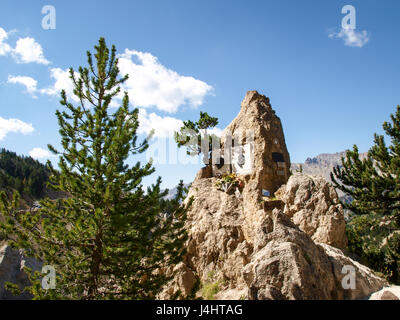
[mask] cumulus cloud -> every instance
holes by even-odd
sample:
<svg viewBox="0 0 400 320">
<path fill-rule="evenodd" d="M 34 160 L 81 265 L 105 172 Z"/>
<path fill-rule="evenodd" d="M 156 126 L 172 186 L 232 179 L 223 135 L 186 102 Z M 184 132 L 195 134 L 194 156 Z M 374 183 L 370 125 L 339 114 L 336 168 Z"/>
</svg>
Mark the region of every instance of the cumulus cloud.
<svg viewBox="0 0 400 320">
<path fill-rule="evenodd" d="M 167 116 L 163 117 L 154 113 L 148 113 L 146 109 L 140 108 L 139 111 L 139 118 L 138 116 L 139 123 L 138 134 L 149 134 L 153 128 L 154 130 L 154 137 L 160 138 L 164 138 L 173 137 L 174 133 L 180 130 L 183 125 L 183 121 L 179 119 L 172 117 Z M 208 134 L 214 134 L 221 137 L 222 131 L 220 128 L 213 128 L 208 130 Z"/>
<path fill-rule="evenodd" d="M 3 140 L 8 133 L 17 133 L 28 134 L 33 132 L 34 130 L 33 126 L 18 119 L 5 119 L 1 117 L 0 118 L 0 140 Z"/>
<path fill-rule="evenodd" d="M 40 148 L 33 148 L 29 153 L 30 157 L 31 157 L 34 159 L 45 159 L 55 156 L 52 154 L 47 150 Z"/>
<path fill-rule="evenodd" d="M 7 54 L 12 50 L 9 44 L 8 44 L 4 41 L 7 40 L 8 36 L 8 34 L 4 29 L 0 27 L 0 57 L 1 55 L 5 55 Z"/>
<path fill-rule="evenodd" d="M 12 50 L 13 56 L 18 63 L 35 63 L 47 65 L 51 63 L 44 56 L 43 50 L 41 45 L 34 39 L 30 37 L 22 38 L 17 40 L 15 49 Z"/>
<path fill-rule="evenodd" d="M 9 75 L 8 78 L 8 83 L 17 84 L 19 84 L 24 85 L 28 93 L 35 97 L 36 97 L 35 94 L 37 90 L 37 81 L 31 77 L 27 76 L 15 76 Z"/>
<path fill-rule="evenodd" d="M 162 117 L 154 113 L 148 114 L 145 109 L 139 108 L 139 124 L 138 133 L 143 134 L 149 134 L 152 129 L 154 129 L 154 137 L 162 138 L 167 137 L 172 137 L 175 131 L 178 131 L 183 124 L 183 121 L 172 117 Z"/>
<path fill-rule="evenodd" d="M 39 93 L 52 96 L 59 96 L 61 91 L 64 89 L 69 99 L 73 99 L 77 103 L 78 99 L 73 93 L 74 88 L 72 80 L 70 78 L 69 70 L 64 70 L 60 68 L 51 68 L 50 71 L 50 77 L 54 80 L 53 84 L 45 88 L 39 89 L 37 87 L 37 81 L 31 77 L 27 76 L 15 76 L 9 75 L 8 79 L 8 83 L 19 84 L 24 85 L 29 93 L 35 96 L 35 93 Z M 77 73 L 74 74 L 78 77 Z"/>
<path fill-rule="evenodd" d="M 69 98 L 75 101 L 78 101 L 78 99 L 73 93 L 74 86 L 72 81 L 70 78 L 69 70 L 64 70 L 60 68 L 52 68 L 50 71 L 50 76 L 55 80 L 54 84 L 49 87 L 40 90 L 41 93 L 54 96 L 59 96 L 61 91 L 64 89 L 68 97 Z M 78 77 L 77 73 L 74 74 Z"/>
<path fill-rule="evenodd" d="M 369 42 L 370 38 L 370 36 L 367 31 L 364 30 L 359 32 L 354 29 L 350 28 L 343 28 L 338 32 L 333 32 L 329 33 L 328 37 L 332 39 L 335 38 L 339 38 L 343 40 L 346 46 L 362 48 L 365 44 Z"/>
<path fill-rule="evenodd" d="M 20 38 L 17 40 L 15 48 L 11 47 L 6 41 L 9 35 L 17 31 L 13 30 L 7 32 L 2 28 L 0 26 L 0 56 L 11 55 L 17 63 L 35 63 L 47 65 L 51 62 L 47 60 L 44 55 L 42 46 L 33 38 L 30 37 Z"/>
<path fill-rule="evenodd" d="M 213 134 L 219 137 L 223 136 L 222 135 L 223 130 L 219 128 L 215 127 L 216 128 L 209 129 L 207 130 L 208 134 L 211 134 L 209 135 Z"/>
<path fill-rule="evenodd" d="M 171 113 L 177 112 L 180 106 L 188 104 L 194 107 L 200 106 L 203 102 L 206 95 L 212 93 L 213 89 L 210 85 L 193 77 L 180 75 L 176 72 L 167 68 L 159 63 L 158 59 L 149 53 L 145 53 L 126 49 L 124 53 L 120 56 L 119 63 L 120 72 L 122 75 L 129 74 L 130 78 L 123 84 L 123 89 L 129 93 L 131 103 L 135 106 L 145 108 L 150 107 L 154 107 L 159 110 Z M 56 67 L 50 69 L 50 76 L 55 82 L 46 88 L 38 89 L 36 80 L 30 77 L 24 76 L 9 76 L 9 82 L 21 84 L 25 86 L 28 92 L 32 94 L 39 93 L 54 96 L 58 96 L 63 88 L 66 92 L 68 98 L 77 102 L 78 98 L 73 93 L 74 86 L 69 74 L 69 70 Z M 17 40 L 17 48 L 12 50 L 14 57 L 19 51 L 19 61 L 45 63 L 49 62 L 44 58 L 42 48 L 31 37 L 28 42 L 22 41 L 29 38 Z M 120 105 L 123 95 L 122 91 L 111 104 L 110 107 L 116 107 Z M 29 50 L 36 53 L 29 57 L 22 48 L 28 48 L 28 46 L 38 50 Z M 79 74 L 75 73 L 78 79 Z"/>
<path fill-rule="evenodd" d="M 124 53 L 120 55 L 119 64 L 120 71 L 122 75 L 129 74 L 130 78 L 125 83 L 125 89 L 129 93 L 131 102 L 136 106 L 145 107 L 156 107 L 157 109 L 171 113 L 177 112 L 179 107 L 187 103 L 195 107 L 202 104 L 205 96 L 211 93 L 213 88 L 206 83 L 189 76 L 183 76 L 172 70 L 167 68 L 160 63 L 156 57 L 149 53 L 126 49 Z"/>
</svg>

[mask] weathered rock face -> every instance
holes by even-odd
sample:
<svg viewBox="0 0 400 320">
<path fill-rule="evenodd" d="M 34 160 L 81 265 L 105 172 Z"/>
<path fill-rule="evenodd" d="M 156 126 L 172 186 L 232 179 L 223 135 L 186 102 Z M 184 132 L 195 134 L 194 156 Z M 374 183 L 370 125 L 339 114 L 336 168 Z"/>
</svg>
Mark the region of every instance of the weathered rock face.
<svg viewBox="0 0 400 320">
<path fill-rule="evenodd" d="M 294 299 L 298 300 L 305 299 L 358 299 L 366 297 L 381 287 L 385 282 L 374 274 L 367 268 L 345 256 L 342 251 L 325 244 L 316 244 L 303 232 L 283 213 L 276 209 L 272 212 L 273 222 L 273 231 L 266 235 L 268 244 L 254 255 L 251 262 L 245 268 L 243 274 L 249 289 L 249 299 Z M 355 269 L 355 288 L 350 290 L 345 289 L 342 285 L 343 276 L 342 272 L 344 265 Z"/>
<path fill-rule="evenodd" d="M 379 291 L 372 294 L 369 298 L 369 300 L 400 300 L 400 286 L 389 286 L 391 287 L 386 287 Z"/>
<path fill-rule="evenodd" d="M 30 268 L 34 271 L 40 270 L 42 264 L 32 258 L 25 257 L 21 251 L 14 250 L 10 247 L 8 245 L 4 245 L 0 250 L 0 300 L 27 300 L 33 298 L 27 293 L 23 293 L 19 296 L 15 296 L 10 292 L 4 288 L 5 283 L 8 282 L 16 284 L 22 289 L 30 284 L 27 275 L 23 269 L 25 266 Z"/>
<path fill-rule="evenodd" d="M 245 268 L 243 272 L 244 278 L 249 289 L 249 299 L 329 299 L 336 298 L 336 286 L 335 279 L 331 271 L 330 261 L 322 249 L 312 242 L 308 236 L 302 232 L 291 222 L 289 218 L 277 210 L 272 212 L 273 230 L 265 235 L 267 244 L 257 252 L 255 252 L 250 262 Z"/>
<path fill-rule="evenodd" d="M 248 178 L 255 185 L 253 186 L 260 194 L 262 189 L 268 190 L 272 194 L 283 184 L 286 182 L 290 174 L 290 157 L 286 145 L 282 125 L 280 120 L 271 106 L 269 98 L 259 94 L 257 91 L 249 91 L 242 102 L 240 111 L 237 117 L 228 126 L 223 133 L 223 137 L 229 133 L 233 136 L 242 134 L 242 138 L 239 142 L 244 146 L 247 142 L 246 132 L 249 131 L 253 133 L 253 138 L 252 163 L 252 172 Z M 222 138 L 223 143 L 225 138 Z"/>
<path fill-rule="evenodd" d="M 204 284 L 212 284 L 218 291 L 214 298 L 221 299 L 361 299 L 380 289 L 386 284 L 384 280 L 374 275 L 372 271 L 345 256 L 341 250 L 331 246 L 342 248 L 346 246 L 343 212 L 337 205 L 337 193 L 322 179 L 297 174 L 287 181 L 288 175 L 280 176 L 273 173 L 278 167 L 272 158 L 272 152 L 282 153 L 284 160 L 284 170 L 289 170 L 289 156 L 286 150 L 280 120 L 274 114 L 267 99 L 256 92 L 249 92 L 242 104 L 242 109 L 239 115 L 227 128 L 233 131 L 251 128 L 256 132 L 254 139 L 254 172 L 240 177 L 245 183 L 241 196 L 230 194 L 218 189 L 216 183 L 218 178 L 210 176 L 209 169 L 201 169 L 190 188 L 188 196 L 194 198 L 186 225 L 188 231 L 187 254 L 182 265 L 178 266 L 175 271 L 176 277 L 159 298 L 170 298 L 174 290 L 178 289 L 182 292 L 190 292 L 197 280 Z M 264 201 L 272 200 L 261 196 L 262 188 L 274 192 L 287 182 L 286 187 L 280 189 L 275 195 L 280 197 L 285 203 L 284 212 L 269 205 Z M 341 274 L 345 265 L 355 268 L 356 288 L 347 290 L 343 288 L 342 281 L 346 274 Z M 279 143 L 274 143 L 275 135 Z"/>
<path fill-rule="evenodd" d="M 286 183 L 290 173 L 290 157 L 286 145 L 281 121 L 272 108 L 269 99 L 255 91 L 249 91 L 242 102 L 240 111 L 236 118 L 227 126 L 222 135 L 222 154 L 229 146 L 225 145 L 228 141 L 227 136 L 236 137 L 235 143 L 246 148 L 247 145 L 250 150 L 251 172 L 242 175 L 239 170 L 238 174 L 246 183 L 242 193 L 243 199 L 243 204 L 246 209 L 244 215 L 247 222 L 244 227 L 244 235 L 246 239 L 254 237 L 255 226 L 252 222 L 259 218 L 255 213 L 262 208 L 262 190 L 267 190 L 272 195 L 281 185 Z M 251 139 L 249 139 L 248 133 L 251 133 Z M 233 157 L 231 163 L 236 163 Z"/>
<path fill-rule="evenodd" d="M 209 274 L 218 269 L 223 281 L 227 283 L 233 288 L 240 284 L 236 281 L 241 278 L 241 270 L 249 261 L 249 257 L 252 251 L 252 245 L 245 239 L 244 235 L 243 226 L 246 224 L 243 203 L 233 195 L 219 191 L 215 185 L 216 178 L 195 180 L 192 185 L 189 194 L 194 196 L 194 201 L 192 207 L 188 215 L 188 222 L 187 227 L 189 230 L 188 252 L 185 261 L 189 268 L 195 271 L 202 281 L 208 281 Z"/>
<path fill-rule="evenodd" d="M 347 238 L 345 232 L 345 228 L 344 211 L 337 194 L 334 188 L 323 178 L 299 173 L 295 173 L 289 179 L 287 185 L 282 186 L 278 193 L 280 198 L 285 204 L 284 211 L 300 229 L 306 233 L 316 242 L 325 243 L 335 247 L 343 249 L 347 247 Z"/>
<path fill-rule="evenodd" d="M 334 248 L 326 244 L 319 244 L 319 246 L 323 248 L 326 254 L 329 258 L 333 267 L 333 273 L 336 279 L 340 280 L 340 285 L 344 277 L 343 270 L 343 266 L 349 267 L 353 267 L 356 273 L 355 276 L 355 288 L 353 289 L 342 290 L 344 294 L 343 298 L 348 299 L 365 299 L 374 292 L 380 290 L 383 286 L 387 285 L 387 282 L 373 273 L 369 268 L 355 261 L 343 254 L 343 253 L 340 249 Z"/>
<path fill-rule="evenodd" d="M 189 195 L 195 196 L 192 208 L 189 213 L 187 227 L 189 231 L 188 252 L 184 262 L 185 267 L 178 265 L 174 282 L 168 288 L 169 294 L 178 289 L 184 292 L 190 292 L 196 281 L 192 275 L 197 276 L 202 283 L 219 282 L 219 293 L 214 297 L 220 299 L 239 299 L 245 297 L 251 299 L 358 299 L 366 297 L 384 286 L 385 281 L 375 276 L 372 271 L 347 257 L 340 250 L 325 244 L 317 244 L 281 211 L 277 210 L 266 212 L 262 210 L 257 211 L 256 231 L 253 239 L 245 239 L 243 230 L 246 222 L 242 200 L 218 190 L 215 186 L 216 178 L 194 180 Z M 340 284 L 345 274 L 341 273 L 344 265 L 354 266 L 356 270 L 356 281 L 357 285 L 355 290 L 344 290 Z M 189 281 L 182 286 L 178 283 L 184 283 L 185 276 Z M 168 293 L 164 292 L 163 298 L 168 298 Z"/>
<path fill-rule="evenodd" d="M 172 270 L 168 270 L 167 272 L 174 275 L 174 278 L 163 293 L 163 295 L 169 297 L 173 296 L 176 292 L 180 291 L 183 296 L 190 296 L 192 293 L 192 289 L 195 285 L 197 280 L 192 270 L 189 269 L 187 265 L 183 263 L 179 263 L 179 264 L 175 266 Z"/>
</svg>

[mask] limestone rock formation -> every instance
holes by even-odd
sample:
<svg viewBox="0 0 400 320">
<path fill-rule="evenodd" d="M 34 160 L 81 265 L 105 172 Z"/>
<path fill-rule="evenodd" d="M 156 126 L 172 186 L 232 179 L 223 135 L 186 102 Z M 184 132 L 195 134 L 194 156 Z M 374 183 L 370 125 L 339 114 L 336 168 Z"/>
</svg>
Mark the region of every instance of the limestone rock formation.
<svg viewBox="0 0 400 320">
<path fill-rule="evenodd" d="M 344 231 L 343 209 L 339 206 L 336 191 L 323 179 L 295 173 L 289 180 L 290 159 L 286 147 L 281 122 L 272 109 L 268 98 L 250 90 L 245 97 L 239 114 L 223 133 L 250 129 L 255 133 L 253 142 L 251 159 L 253 171 L 247 172 L 234 171 L 244 183 L 241 193 L 225 192 L 216 185 L 220 178 L 208 168 L 200 170 L 190 188 L 187 199 L 194 198 L 186 224 L 188 232 L 187 254 L 182 264 L 169 271 L 176 276 L 159 298 L 171 298 L 174 292 L 191 293 L 198 283 L 203 290 L 197 290 L 197 296 L 204 297 L 204 290 L 212 286 L 215 299 L 364 299 L 388 284 L 369 269 L 346 256 L 339 248 L 345 248 L 347 243 Z M 355 271 L 355 289 L 345 289 L 342 283 L 348 267 Z M 271 197 L 263 197 L 263 190 L 269 190 Z M 274 193 L 281 201 L 272 198 Z M 244 138 L 241 142 L 245 145 L 248 141 Z M 225 144 L 222 149 L 229 147 Z"/>
<path fill-rule="evenodd" d="M 30 293 L 23 293 L 19 296 L 15 296 L 4 287 L 6 282 L 14 283 L 18 285 L 22 289 L 30 284 L 27 275 L 23 269 L 25 266 L 31 268 L 33 271 L 40 270 L 41 266 L 41 263 L 32 258 L 26 257 L 21 250 L 19 251 L 12 249 L 9 245 L 4 245 L 0 250 L 0 300 L 24 300 L 31 299 Z"/>
<path fill-rule="evenodd" d="M 253 255 L 252 260 L 244 269 L 243 276 L 249 288 L 249 299 L 294 299 L 298 300 L 305 299 L 358 299 L 366 297 L 377 289 L 381 288 L 385 282 L 373 274 L 372 271 L 347 257 L 340 250 L 325 244 L 316 244 L 303 232 L 283 213 L 276 209 L 272 212 L 273 226 L 273 231 L 267 234 L 267 245 Z M 342 271 L 344 266 L 353 267 L 355 272 L 355 289 L 346 289 L 341 285 L 344 275 Z"/>
<path fill-rule="evenodd" d="M 162 294 L 168 297 L 171 297 L 179 291 L 184 296 L 190 296 L 192 293 L 192 289 L 195 285 L 197 280 L 193 272 L 189 269 L 187 265 L 183 263 L 179 263 L 178 265 L 169 270 L 164 270 L 165 273 L 172 274 L 174 275 L 174 279 L 170 282 L 168 286 Z"/>
<path fill-rule="evenodd" d="M 222 142 L 225 142 L 224 137 L 228 134 L 241 137 L 238 142 L 245 146 L 248 138 L 245 134 L 250 131 L 253 135 L 253 147 L 251 156 L 252 160 L 252 171 L 248 179 L 257 184 L 253 186 L 258 191 L 264 189 L 274 193 L 280 186 L 286 182 L 290 174 L 290 157 L 286 145 L 282 125 L 280 120 L 271 106 L 269 98 L 259 94 L 257 91 L 249 91 L 242 102 L 240 111 L 236 118 L 232 121 L 224 131 L 222 135 Z M 224 150 L 225 145 L 221 146 Z"/>
<path fill-rule="evenodd" d="M 243 276 L 249 289 L 249 294 L 248 298 L 257 300 L 262 299 L 274 300 L 291 299 L 329 299 L 336 298 L 336 289 L 335 278 L 331 272 L 331 268 L 329 260 L 322 249 L 312 242 L 308 236 L 302 232 L 291 222 L 289 218 L 276 209 L 272 212 L 273 230 L 265 235 L 267 244 L 260 250 L 254 253 L 250 263 L 245 268 L 243 272 Z M 323 286 L 321 281 L 323 278 Z"/>
<path fill-rule="evenodd" d="M 374 293 L 370 296 L 369 300 L 400 300 L 400 286 L 389 286 L 391 287 L 386 287 L 379 291 Z"/>
<path fill-rule="evenodd" d="M 200 170 L 190 188 L 187 199 L 194 198 L 186 224 L 189 236 L 187 243 L 187 254 L 182 264 L 173 271 L 175 278 L 159 298 L 171 298 L 174 291 L 192 292 L 196 283 L 205 288 L 212 286 L 215 292 L 214 299 L 363 299 L 385 286 L 386 282 L 367 268 L 347 257 L 339 248 L 345 248 L 347 243 L 344 231 L 343 209 L 339 206 L 336 192 L 324 179 L 298 174 L 293 175 L 288 182 L 290 161 L 286 148 L 281 124 L 271 107 L 268 98 L 250 90 L 242 103 L 241 111 L 224 132 L 250 129 L 255 132 L 252 160 L 254 170 L 250 173 L 236 172 L 245 184 L 240 194 L 222 191 L 217 185 L 219 179 L 208 167 Z M 356 289 L 345 289 L 341 283 L 346 274 L 342 273 L 345 266 L 355 269 Z M 262 196 L 263 189 L 275 194 L 281 201 Z M 203 296 L 203 291 L 199 290 L 196 295 Z M 283 168 L 284 175 L 276 173 Z M 276 153 L 281 154 L 277 160 Z"/>
<path fill-rule="evenodd" d="M 254 237 L 255 226 L 251 222 L 258 220 L 257 211 L 262 209 L 261 203 L 263 189 L 272 195 L 280 186 L 286 182 L 290 174 L 290 157 L 287 149 L 282 126 L 281 121 L 272 108 L 270 103 L 270 99 L 260 94 L 256 91 L 249 91 L 242 102 L 240 111 L 236 118 L 231 122 L 223 132 L 221 138 L 222 144 L 220 152 L 226 156 L 228 148 L 242 148 L 248 150 L 246 162 L 250 164 L 250 170 L 242 172 L 235 163 L 235 153 L 234 151 L 231 160 L 233 171 L 237 173 L 246 183 L 242 192 L 243 202 L 245 209 L 245 218 L 244 237 L 249 238 Z M 230 145 L 229 142 L 229 137 L 233 137 L 236 139 Z M 204 174 L 199 174 L 204 177 Z"/>
<path fill-rule="evenodd" d="M 347 247 L 347 240 L 345 232 L 345 228 L 344 211 L 337 194 L 335 190 L 324 178 L 300 173 L 296 173 L 291 176 L 286 185 L 282 186 L 278 193 L 285 205 L 284 211 L 300 229 L 306 233 L 316 242 L 325 243 L 335 247 L 343 249 Z"/>
</svg>

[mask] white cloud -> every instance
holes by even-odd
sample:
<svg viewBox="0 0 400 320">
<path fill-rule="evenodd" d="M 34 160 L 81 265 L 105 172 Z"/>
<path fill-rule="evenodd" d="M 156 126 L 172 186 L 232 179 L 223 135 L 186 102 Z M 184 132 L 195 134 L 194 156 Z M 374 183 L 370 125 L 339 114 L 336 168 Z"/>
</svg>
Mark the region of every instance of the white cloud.
<svg viewBox="0 0 400 320">
<path fill-rule="evenodd" d="M 32 124 L 28 124 L 18 119 L 5 119 L 1 117 L 0 118 L 0 140 L 3 140 L 7 134 L 11 132 L 16 133 L 28 134 L 33 132 L 34 130 Z"/>
<path fill-rule="evenodd" d="M 165 67 L 158 62 L 157 58 L 150 54 L 126 49 L 124 54 L 120 56 L 119 63 L 120 73 L 123 75 L 128 74 L 131 76 L 124 84 L 122 89 L 129 93 L 131 103 L 135 106 L 144 107 L 155 107 L 160 110 L 172 113 L 177 112 L 180 106 L 187 104 L 197 107 L 202 104 L 206 95 L 211 93 L 213 89 L 211 86 L 204 82 L 191 77 L 178 75 L 178 73 Z M 50 71 L 50 77 L 54 79 L 54 83 L 50 86 L 42 89 L 38 89 L 36 80 L 32 78 L 24 76 L 13 77 L 9 78 L 9 82 L 23 84 L 32 95 L 36 92 L 43 94 L 54 96 L 58 96 L 63 88 L 66 92 L 68 98 L 76 102 L 80 100 L 73 93 L 74 86 L 69 73 L 68 69 L 64 70 L 60 68 L 52 68 Z M 38 62 L 43 58 L 41 47 L 30 37 L 30 42 L 40 47 L 39 54 L 35 54 L 36 58 L 21 56 L 19 59 L 27 62 L 28 60 Z M 122 91 L 109 106 L 114 107 L 119 106 L 124 93 Z M 29 47 L 24 45 L 19 45 L 23 39 L 17 40 L 17 47 L 23 52 L 22 47 Z M 14 49 L 12 54 L 16 55 L 17 49 Z M 79 74 L 75 73 L 78 79 Z"/>
<path fill-rule="evenodd" d="M 0 56 L 4 56 L 10 54 L 14 59 L 18 63 L 35 63 L 47 65 L 51 63 L 44 56 L 43 49 L 41 45 L 33 38 L 30 37 L 20 38 L 17 40 L 15 48 L 13 48 L 5 41 L 8 39 L 9 35 L 16 32 L 16 30 L 12 30 L 7 32 L 2 28 L 0 26 Z"/>
<path fill-rule="evenodd" d="M 139 118 L 138 116 L 139 123 L 138 134 L 149 134 L 152 129 L 154 129 L 154 137 L 159 138 L 173 137 L 174 133 L 180 130 L 183 125 L 183 121 L 179 119 L 172 117 L 167 116 L 165 117 L 160 116 L 155 113 L 148 113 L 145 109 L 141 108 L 139 110 Z M 222 131 L 220 128 L 213 128 L 208 130 L 208 134 L 214 134 L 221 137 Z"/>
<path fill-rule="evenodd" d="M 31 62 L 47 65 L 51 63 L 44 57 L 43 50 L 40 44 L 36 42 L 36 40 L 30 37 L 22 38 L 17 40 L 15 49 L 11 50 L 15 59 L 19 63 L 33 63 Z"/>
<path fill-rule="evenodd" d="M 161 64 L 156 57 L 149 53 L 145 53 L 133 50 L 126 49 L 119 59 L 119 67 L 122 75 L 129 74 L 130 78 L 124 84 L 124 89 L 128 91 L 131 101 L 135 106 L 146 107 L 155 107 L 160 110 L 172 113 L 177 112 L 180 106 L 188 103 L 193 106 L 196 107 L 202 104 L 205 96 L 211 93 L 213 89 L 211 86 L 204 82 L 188 76 L 183 76 L 174 71 L 167 68 Z"/>
<path fill-rule="evenodd" d="M 69 99 L 73 99 L 77 103 L 78 99 L 73 93 L 74 86 L 70 76 L 69 70 L 64 70 L 60 68 L 51 68 L 50 71 L 50 78 L 54 79 L 54 83 L 46 88 L 38 89 L 37 86 L 37 81 L 31 77 L 27 76 L 15 76 L 9 75 L 8 79 L 8 83 L 18 84 L 22 84 L 26 87 L 27 91 L 35 97 L 35 93 L 39 93 L 59 97 L 62 90 L 64 89 Z M 74 74 L 78 77 L 78 72 Z"/>
<path fill-rule="evenodd" d="M 8 78 L 8 83 L 19 84 L 23 85 L 25 86 L 28 93 L 35 97 L 36 97 L 35 94 L 37 90 L 37 81 L 31 77 L 27 76 L 15 76 L 9 75 Z"/>
<path fill-rule="evenodd" d="M 154 137 L 162 138 L 165 137 L 172 137 L 175 131 L 179 131 L 180 127 L 183 125 L 183 121 L 172 117 L 162 117 L 154 113 L 148 114 L 146 110 L 141 108 L 139 111 L 139 124 L 138 133 L 143 134 L 148 134 L 153 129 L 155 130 Z"/>
<path fill-rule="evenodd" d="M 51 76 L 55 81 L 53 85 L 47 88 L 39 90 L 41 93 L 54 96 L 59 96 L 61 91 L 64 89 L 69 99 L 76 101 L 78 101 L 78 99 L 73 93 L 74 86 L 72 81 L 70 78 L 70 74 L 68 69 L 64 70 L 60 68 L 53 68 L 50 70 Z M 78 78 L 79 75 L 76 72 L 75 74 Z"/>
<path fill-rule="evenodd" d="M 219 137 L 223 136 L 222 135 L 223 130 L 219 128 L 215 127 L 216 128 L 209 129 L 207 130 L 208 134 L 213 134 Z"/>
<path fill-rule="evenodd" d="M 52 154 L 47 150 L 40 148 L 33 148 L 29 153 L 30 156 L 34 159 L 44 159 L 49 158 L 55 156 Z"/>
<path fill-rule="evenodd" d="M 353 47 L 357 47 L 361 48 L 370 40 L 370 36 L 367 31 L 364 30 L 359 32 L 354 29 L 348 28 L 342 28 L 338 33 L 336 32 L 332 32 L 328 35 L 330 39 L 335 38 L 339 38 L 343 40 L 345 45 L 348 46 Z"/>
<path fill-rule="evenodd" d="M 5 55 L 7 54 L 12 50 L 10 46 L 6 43 L 3 41 L 7 40 L 8 36 L 8 34 L 4 29 L 0 27 L 0 57 L 1 55 Z"/>
</svg>

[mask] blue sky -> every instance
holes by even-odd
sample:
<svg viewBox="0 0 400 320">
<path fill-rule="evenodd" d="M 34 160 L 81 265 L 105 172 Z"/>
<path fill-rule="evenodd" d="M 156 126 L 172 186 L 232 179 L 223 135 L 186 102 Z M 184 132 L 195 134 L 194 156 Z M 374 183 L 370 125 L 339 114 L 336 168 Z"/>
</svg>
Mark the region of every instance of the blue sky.
<svg viewBox="0 0 400 320">
<path fill-rule="evenodd" d="M 397 0 L 380 2 L 371 0 L 353 1 L 288 0 L 278 1 L 210 1 L 206 0 L 140 1 L 54 1 L 2 0 L 0 7 L 0 146 L 27 155 L 35 149 L 40 161 L 46 161 L 45 154 L 38 152 L 49 143 L 57 146 L 59 142 L 58 128 L 54 112 L 59 106 L 58 88 L 66 84 L 63 72 L 70 66 L 75 68 L 86 63 L 86 50 L 91 50 L 100 36 L 104 36 L 108 44 L 115 44 L 124 61 L 124 70 L 133 73 L 129 90 L 133 103 L 142 110 L 143 132 L 152 126 L 163 135 L 164 131 L 178 125 L 180 120 L 197 119 L 200 110 L 219 117 L 221 130 L 230 123 L 240 110 L 240 104 L 247 90 L 256 90 L 270 97 L 272 105 L 283 122 L 286 140 L 292 162 L 302 162 L 307 158 L 322 153 L 333 153 L 347 149 L 356 143 L 361 151 L 366 151 L 371 145 L 374 132 L 382 132 L 381 125 L 400 103 L 399 78 L 400 61 L 399 56 L 400 4 Z M 173 187 L 181 178 L 190 183 L 200 165 L 156 164 L 157 175 L 162 175 L 165 187 Z M 343 5 L 353 5 L 356 10 L 357 24 L 355 34 L 340 34 Z M 42 7 L 50 4 L 56 8 L 56 30 L 42 29 Z M 145 182 L 154 181 L 155 176 Z"/>
</svg>

